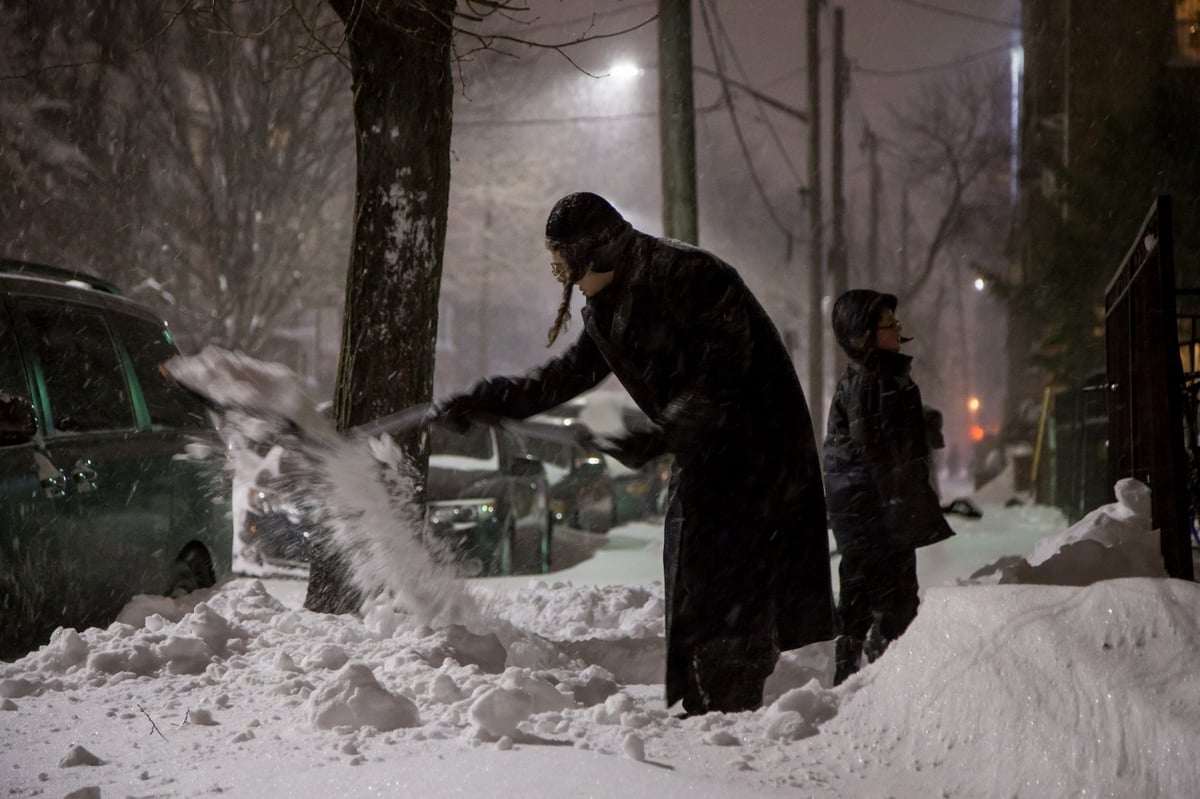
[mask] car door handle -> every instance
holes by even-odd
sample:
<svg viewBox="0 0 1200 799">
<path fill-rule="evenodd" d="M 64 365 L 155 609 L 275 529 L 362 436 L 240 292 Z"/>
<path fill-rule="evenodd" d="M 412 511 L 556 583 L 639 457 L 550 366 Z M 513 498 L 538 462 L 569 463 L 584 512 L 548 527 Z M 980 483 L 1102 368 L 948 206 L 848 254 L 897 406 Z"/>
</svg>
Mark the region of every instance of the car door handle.
<svg viewBox="0 0 1200 799">
<path fill-rule="evenodd" d="M 72 469 L 72 488 L 75 493 L 92 493 L 96 491 L 96 482 L 98 475 L 90 460 L 81 458 L 77 460 Z"/>
</svg>

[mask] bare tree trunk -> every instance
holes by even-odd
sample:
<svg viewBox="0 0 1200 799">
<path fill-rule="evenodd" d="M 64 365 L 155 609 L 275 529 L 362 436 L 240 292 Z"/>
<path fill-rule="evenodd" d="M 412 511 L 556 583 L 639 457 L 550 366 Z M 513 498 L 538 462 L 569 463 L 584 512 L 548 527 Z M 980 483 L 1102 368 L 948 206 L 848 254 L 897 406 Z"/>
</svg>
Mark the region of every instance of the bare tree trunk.
<svg viewBox="0 0 1200 799">
<path fill-rule="evenodd" d="M 432 393 L 439 293 L 449 194 L 453 78 L 451 70 L 453 0 L 431 0 L 417 5 L 400 2 L 364 4 L 355 0 L 329 0 L 346 24 L 353 82 L 357 161 L 355 224 L 334 409 L 340 430 L 430 399 Z M 358 604 L 337 565 L 320 556 L 312 562 L 306 609 L 322 612 L 341 612 Z M 399 443 L 423 471 L 428 457 L 418 435 Z"/>
</svg>

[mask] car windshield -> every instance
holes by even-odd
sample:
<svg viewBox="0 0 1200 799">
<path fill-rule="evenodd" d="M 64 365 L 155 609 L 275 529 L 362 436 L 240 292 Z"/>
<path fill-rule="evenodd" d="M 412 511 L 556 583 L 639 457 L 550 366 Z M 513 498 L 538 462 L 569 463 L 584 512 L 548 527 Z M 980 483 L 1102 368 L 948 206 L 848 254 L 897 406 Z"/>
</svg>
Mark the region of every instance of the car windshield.
<svg viewBox="0 0 1200 799">
<path fill-rule="evenodd" d="M 459 434 L 434 424 L 431 429 L 431 455 L 436 456 L 452 456 L 480 460 L 492 459 L 493 454 L 493 442 L 488 427 L 481 425 L 472 425 L 465 433 Z"/>
<path fill-rule="evenodd" d="M 548 481 L 553 485 L 559 482 L 569 475 L 572 463 L 571 445 L 563 442 L 526 435 L 525 439 L 528 449 L 533 456 L 542 461 L 546 471 Z"/>
</svg>

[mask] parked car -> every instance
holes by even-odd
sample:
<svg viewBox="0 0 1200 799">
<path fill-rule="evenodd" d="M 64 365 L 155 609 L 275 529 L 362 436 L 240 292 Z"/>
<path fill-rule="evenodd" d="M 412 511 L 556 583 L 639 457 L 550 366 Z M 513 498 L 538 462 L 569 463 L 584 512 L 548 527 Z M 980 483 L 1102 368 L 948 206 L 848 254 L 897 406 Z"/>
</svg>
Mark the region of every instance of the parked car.
<svg viewBox="0 0 1200 799">
<path fill-rule="evenodd" d="M 426 535 L 434 553 L 454 563 L 463 576 L 548 572 L 552 561 L 553 528 L 550 520 L 547 477 L 544 465 L 531 454 L 522 438 L 500 425 L 474 424 L 463 435 L 436 425 L 430 428 L 431 450 L 426 491 Z M 241 537 L 244 547 L 242 556 L 269 565 L 287 568 L 306 565 L 310 557 L 313 532 L 308 520 L 288 506 L 287 501 L 265 488 L 255 488 Z M 373 435 L 403 431 L 413 420 L 404 413 L 370 426 L 368 432 Z"/>
<path fill-rule="evenodd" d="M 605 532 L 613 526 L 664 513 L 672 459 L 669 455 L 657 458 L 638 469 L 628 467 L 598 449 L 591 441 L 594 433 L 580 418 L 581 403 L 559 408 L 514 424 L 514 428 L 526 439 L 534 453 L 546 463 L 551 485 L 551 508 L 556 521 L 588 532 Z M 646 422 L 643 414 L 639 419 L 633 410 L 621 414 L 624 427 L 631 430 Z"/>
<path fill-rule="evenodd" d="M 661 456 L 638 468 L 633 469 L 606 455 L 617 498 L 617 515 L 618 523 L 665 515 L 673 458 L 669 455 Z"/>
<path fill-rule="evenodd" d="M 589 532 L 605 533 L 618 522 L 618 505 L 617 490 L 610 470 L 608 457 L 589 442 L 591 434 L 585 426 L 570 419 L 557 419 L 550 417 L 536 417 L 516 424 L 532 453 L 545 464 L 549 489 L 551 515 L 555 524 Z"/>
<path fill-rule="evenodd" d="M 86 275 L 58 268 L 0 259 L 0 391 L 6 395 L 0 415 L 0 632 L 0 658 L 16 656 L 45 641 L 57 626 L 81 627 L 109 623 L 136 593 L 177 595 L 214 584 L 229 571 L 232 529 L 228 480 L 219 466 L 181 456 L 189 445 L 222 446 L 204 407 L 160 372 L 159 365 L 178 353 L 166 324 L 150 310 L 123 297 L 116 286 Z"/>
<path fill-rule="evenodd" d="M 271 488 L 257 485 L 247 487 L 246 509 L 235 543 L 235 552 L 240 561 L 234 565 L 241 571 L 247 562 L 268 567 L 275 570 L 304 569 L 311 558 L 313 529 L 306 519 Z"/>
<path fill-rule="evenodd" d="M 671 482 L 671 468 L 674 458 L 670 455 L 662 455 L 636 469 L 631 469 L 614 457 L 605 455 L 605 462 L 617 496 L 617 524 L 651 516 L 660 516 L 666 512 L 667 492 Z M 612 391 L 592 391 L 534 417 L 561 423 L 568 423 L 597 434 L 614 434 L 652 427 L 652 423 L 629 396 Z"/>
<path fill-rule="evenodd" d="M 455 434 L 436 424 L 430 428 L 431 452 L 426 487 L 428 534 L 449 547 L 464 574 L 546 573 L 551 568 L 553 527 L 549 514 L 548 481 L 543 463 L 531 454 L 522 438 L 500 425 L 474 424 L 463 434 Z"/>
</svg>

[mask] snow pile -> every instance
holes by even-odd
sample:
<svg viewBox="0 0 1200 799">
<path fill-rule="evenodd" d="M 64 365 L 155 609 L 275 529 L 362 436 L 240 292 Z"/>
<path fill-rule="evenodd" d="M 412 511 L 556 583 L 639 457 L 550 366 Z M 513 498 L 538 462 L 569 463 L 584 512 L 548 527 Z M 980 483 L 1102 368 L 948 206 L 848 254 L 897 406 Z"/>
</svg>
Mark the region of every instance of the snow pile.
<svg viewBox="0 0 1200 799">
<path fill-rule="evenodd" d="M 1025 558 L 1010 557 L 976 573 L 992 582 L 1055 585 L 1087 585 L 1098 581 L 1126 577 L 1167 577 L 1161 556 L 1159 531 L 1152 529 L 1150 488 L 1135 479 L 1123 478 L 1113 487 L 1118 501 L 1097 508 L 1066 530 L 1041 538 Z"/>
<path fill-rule="evenodd" d="M 382 687 L 366 663 L 350 663 L 309 696 L 308 719 L 314 728 L 331 729 L 339 725 L 357 728 L 368 726 L 385 732 L 404 727 L 415 727 L 420 725 L 419 711 L 415 703 L 406 697 L 390 693 Z"/>
<path fill-rule="evenodd" d="M 850 681 L 837 719 L 826 728 L 830 740 L 845 734 L 873 754 L 863 766 L 864 772 L 904 764 L 893 795 L 918 796 L 930 770 L 958 773 L 951 795 L 1015 795 L 1196 796 L 1200 790 L 1200 765 L 1190 753 L 1200 741 L 1200 706 L 1184 698 L 1200 689 L 1200 672 L 1185 666 L 1200 656 L 1200 586 L 1182 581 L 1127 579 L 1097 583 L 1086 588 L 1007 586 L 930 590 L 913 627 L 871 668 Z"/>
<path fill-rule="evenodd" d="M 543 635 L 564 639 L 632 637 L 642 639 L 662 636 L 664 631 L 664 608 L 661 589 L 655 586 L 593 585 L 576 586 L 562 581 L 548 583 L 537 579 L 529 587 L 505 594 L 504 607 L 496 610 L 512 623 Z"/>
<path fill-rule="evenodd" d="M 1159 545 L 1158 531 L 1152 531 L 1151 490 L 1141 482 L 1131 478 L 1123 478 L 1117 482 L 1114 488 L 1117 501 L 1097 508 L 1086 515 L 1078 522 L 1060 534 L 1042 539 L 1027 560 L 1031 566 L 1040 566 L 1061 553 L 1063 549 L 1082 541 L 1092 541 L 1106 548 L 1125 548 L 1132 554 L 1152 547 L 1157 552 Z"/>
<path fill-rule="evenodd" d="M 1200 765 L 1190 755 L 1200 744 L 1200 673 L 1186 666 L 1200 657 L 1200 587 L 1179 581 L 1133 578 L 1072 587 L 1002 585 L 928 589 L 916 623 L 880 658 L 838 689 L 828 688 L 833 649 L 826 643 L 784 654 L 766 689 L 766 706 L 757 712 L 678 719 L 663 707 L 661 629 L 645 618 L 661 601 L 661 586 L 591 588 L 541 583 L 495 598 L 492 629 L 423 625 L 416 616 L 380 603 L 363 619 L 286 608 L 257 580 L 239 579 L 194 605 L 175 622 L 151 613 L 142 628 L 116 622 L 108 630 L 58 631 L 50 644 L 12 664 L 0 664 L 0 696 L 11 720 L 0 737 L 0 766 L 16 792 L 98 786 L 105 795 L 222 792 L 277 794 L 299 769 L 330 771 L 297 794 L 316 797 L 333 784 L 345 784 L 348 795 L 361 795 L 404 759 L 435 751 L 446 766 L 427 778 L 446 785 L 445 796 L 463 787 L 477 752 L 579 752 L 677 768 L 678 796 L 694 795 L 698 780 L 715 796 L 770 796 L 801 785 L 814 796 L 1045 795 L 1199 795 Z M 570 795 L 577 768 L 558 760 L 531 795 Z M 632 682 L 606 667 L 598 640 L 648 666 Z M 487 767 L 492 793 L 503 795 L 524 778 L 520 759 Z M 102 765 L 88 770 L 54 768 L 81 742 Z M 182 774 L 180 746 L 189 761 L 221 766 L 203 779 Z M 648 788 L 646 775 L 633 782 L 632 795 Z M 78 717 L 69 725 L 54 721 L 66 712 Z M 41 730 L 33 739 L 16 730 Z"/>
<path fill-rule="evenodd" d="M 146 763 L 146 752 L 117 752 L 115 731 L 142 721 L 172 739 L 187 728 L 196 757 L 248 757 L 265 737 L 285 738 L 299 754 L 330 746 L 356 765 L 387 758 L 390 747 L 430 740 L 458 741 L 454 748 L 493 745 L 499 749 L 550 743 L 623 756 L 639 763 L 668 749 L 664 736 L 697 736 L 708 746 L 721 748 L 809 739 L 835 714 L 838 700 L 803 668 L 784 669 L 772 680 L 778 699 L 760 714 L 680 721 L 662 708 L 662 586 L 585 588 L 539 583 L 496 601 L 492 630 L 472 631 L 461 625 L 427 627 L 416 617 L 378 600 L 363 619 L 284 608 L 258 580 L 240 579 L 201 601 L 146 598 L 145 606 L 126 608 L 125 618 L 145 617 L 144 627 L 117 622 L 107 629 L 59 630 L 48 645 L 12 664 L 0 664 L 0 693 L 20 717 L 83 696 L 88 707 L 111 709 L 88 723 L 109 745 L 94 748 L 99 759 L 122 767 L 100 784 L 103 790 L 130 793 L 142 786 L 126 781 L 131 768 Z M 597 663 L 616 652 L 638 681 L 629 682 Z M 28 742 L 5 736 L 0 766 L 20 750 L 23 763 L 29 755 Z M 191 601 L 196 603 L 173 623 L 150 608 L 176 613 Z M 548 638 L 560 622 L 567 634 Z M 59 742 L 43 746 L 48 756 Z"/>
<path fill-rule="evenodd" d="M 524 588 L 498 595 L 496 600 L 485 605 L 485 611 L 510 625 L 536 635 L 536 640 L 551 639 L 555 640 L 555 651 L 565 656 L 598 666 L 627 684 L 651 684 L 661 682 L 665 660 L 663 595 L 661 585 L 575 585 L 565 582 L 546 583 L 539 580 Z M 510 660 L 533 666 L 545 661 L 537 652 L 539 645 L 530 639 L 518 639 L 509 644 Z"/>
</svg>

